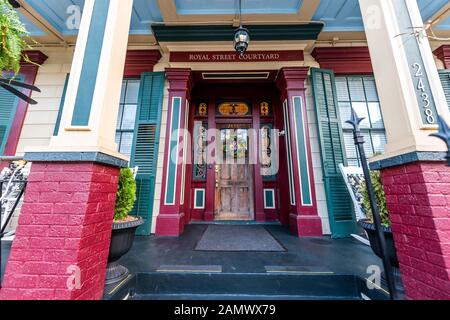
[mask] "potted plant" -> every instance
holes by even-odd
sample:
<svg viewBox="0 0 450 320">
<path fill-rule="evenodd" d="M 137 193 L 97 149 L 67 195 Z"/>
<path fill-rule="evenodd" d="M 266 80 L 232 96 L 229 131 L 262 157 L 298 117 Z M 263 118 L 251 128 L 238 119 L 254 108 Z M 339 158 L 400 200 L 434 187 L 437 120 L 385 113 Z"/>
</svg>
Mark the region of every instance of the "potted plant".
<svg viewBox="0 0 450 320">
<path fill-rule="evenodd" d="M 129 216 L 136 200 L 136 183 L 132 169 L 126 168 L 120 171 L 119 181 L 116 202 L 115 212 L 112 231 L 111 242 L 109 252 L 108 263 L 105 284 L 110 285 L 124 280 L 129 274 L 129 270 L 125 267 L 119 264 L 118 261 L 122 256 L 129 252 L 133 244 L 135 236 L 135 232 L 138 227 L 144 223 L 143 218 L 137 217 Z"/>
<path fill-rule="evenodd" d="M 374 186 L 376 199 L 381 217 L 383 231 L 385 236 L 387 249 L 391 264 L 393 267 L 398 268 L 399 266 L 395 245 L 391 228 L 391 222 L 389 218 L 389 214 L 387 209 L 386 198 L 381 178 L 381 175 L 379 171 L 371 171 L 371 178 L 373 186 Z M 377 239 L 377 234 L 373 220 L 373 214 L 371 208 L 369 194 L 367 188 L 367 186 L 364 182 L 360 187 L 360 191 L 362 196 L 362 205 L 368 219 L 358 221 L 358 223 L 366 232 L 368 236 L 372 249 L 377 256 L 381 258 L 381 249 L 379 246 Z"/>
</svg>

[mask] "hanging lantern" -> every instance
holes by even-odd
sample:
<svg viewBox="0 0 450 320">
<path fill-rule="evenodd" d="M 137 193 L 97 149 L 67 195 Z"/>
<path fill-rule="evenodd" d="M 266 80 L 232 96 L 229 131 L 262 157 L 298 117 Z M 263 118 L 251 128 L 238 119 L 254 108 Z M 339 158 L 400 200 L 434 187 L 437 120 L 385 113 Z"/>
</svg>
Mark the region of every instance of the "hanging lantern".
<svg viewBox="0 0 450 320">
<path fill-rule="evenodd" d="M 242 56 L 244 55 L 247 50 L 250 40 L 249 30 L 241 26 L 235 31 L 234 44 L 235 50 Z"/>
</svg>

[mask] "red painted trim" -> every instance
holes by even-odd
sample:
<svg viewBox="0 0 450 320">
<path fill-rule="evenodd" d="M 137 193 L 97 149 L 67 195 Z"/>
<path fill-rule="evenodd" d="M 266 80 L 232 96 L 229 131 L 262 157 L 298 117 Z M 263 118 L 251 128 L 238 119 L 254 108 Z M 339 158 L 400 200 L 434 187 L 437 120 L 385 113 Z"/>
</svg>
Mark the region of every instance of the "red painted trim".
<svg viewBox="0 0 450 320">
<path fill-rule="evenodd" d="M 14 156 L 16 152 L 29 104 L 23 100 L 19 100 L 19 101 L 14 118 L 5 149 L 4 156 Z M 24 52 L 32 63 L 22 60 L 21 65 L 20 73 L 25 77 L 24 82 L 27 84 L 34 85 L 37 75 L 39 69 L 38 65 L 42 65 L 46 61 L 48 57 L 40 51 L 28 51 Z M 21 90 L 25 95 L 30 96 L 31 94 L 31 90 Z"/>
<path fill-rule="evenodd" d="M 292 61 L 304 61 L 304 53 L 300 50 L 287 50 L 283 51 L 252 51 L 248 52 L 242 57 L 234 51 L 206 52 L 170 52 L 170 62 L 189 62 L 193 63 L 204 62 L 208 63 L 213 62 L 221 63 L 226 62 L 269 62 Z"/>
<path fill-rule="evenodd" d="M 240 83 L 223 83 L 217 84 L 212 81 L 208 83 L 198 83 L 193 91 L 192 96 L 193 104 L 198 103 L 209 103 L 209 109 L 208 118 L 202 119 L 208 122 L 208 128 L 215 129 L 218 124 L 247 124 L 254 128 L 258 128 L 261 122 L 270 122 L 274 124 L 274 129 L 278 128 L 275 121 L 280 112 L 279 94 L 272 81 L 266 83 L 252 82 L 248 82 L 243 85 Z M 255 212 L 255 221 L 268 221 L 281 220 L 282 213 L 278 210 L 268 211 L 264 210 L 263 189 L 266 183 L 271 185 L 274 189 L 278 189 L 278 182 L 263 182 L 260 173 L 260 165 L 256 164 L 252 169 L 254 176 L 253 186 L 254 190 L 253 196 Z M 215 171 L 213 167 L 207 171 L 207 181 L 202 183 L 193 181 L 191 187 L 192 189 L 199 186 L 206 187 L 206 205 L 203 216 L 201 210 L 192 210 L 192 220 L 214 221 L 215 201 Z M 236 100 L 251 100 L 253 109 L 252 116 L 248 117 L 232 118 L 221 118 L 216 116 L 216 101 L 225 99 Z M 274 118 L 260 118 L 260 114 L 259 103 L 267 100 L 272 101 L 274 113 Z M 215 144 L 214 131 L 209 131 L 210 135 L 208 138 L 209 143 Z M 214 163 L 214 154 L 208 154 L 208 161 Z M 191 109 L 191 119 L 194 118 L 195 109 Z M 259 137 L 252 139 L 259 144 Z M 277 200 L 277 205 L 279 209 L 282 203 Z M 193 123 L 191 121 L 190 128 L 192 133 Z"/>
<path fill-rule="evenodd" d="M 207 169 L 207 182 L 205 195 L 206 199 L 206 202 L 204 218 L 205 221 L 214 221 L 215 213 L 215 175 L 215 168 L 211 169 Z M 215 108 L 216 108 L 214 100 L 207 96 L 209 112 L 208 113 L 208 135 L 208 147 L 215 145 L 218 138 L 215 131 L 216 127 L 215 114 Z M 209 148 L 207 148 L 208 165 L 210 164 L 216 155 L 209 152 Z M 213 146 L 211 149 L 215 149 Z M 195 112 L 195 110 L 192 111 Z"/>
<path fill-rule="evenodd" d="M 260 162 L 261 158 L 260 153 L 261 148 L 260 141 L 260 133 L 259 129 L 261 128 L 260 107 L 259 101 L 255 98 L 253 101 L 253 128 L 258 130 L 256 135 L 257 136 L 253 137 L 254 144 L 253 148 L 255 148 L 256 156 L 257 160 L 254 166 L 254 200 L 255 220 L 258 222 L 266 222 L 266 215 L 264 211 L 264 203 L 263 182 L 263 178 L 261 174 L 261 164 Z"/>
<path fill-rule="evenodd" d="M 305 81 L 309 71 L 309 67 L 294 67 L 292 68 L 285 68 L 281 69 L 277 81 L 277 85 L 281 93 L 282 101 L 288 100 L 289 119 L 291 129 L 295 127 L 295 121 L 293 113 L 293 104 L 292 106 L 293 97 L 301 96 L 303 100 L 303 109 L 302 109 L 304 121 L 306 145 L 308 157 L 309 174 L 311 194 L 312 206 L 301 206 L 301 173 L 297 165 L 293 165 L 294 177 L 294 185 L 296 200 L 296 206 L 291 206 L 289 220 L 292 231 L 299 236 L 321 236 L 322 232 L 320 218 L 318 214 L 315 187 L 315 183 L 309 132 L 308 118 L 306 110 Z M 291 140 L 293 163 L 297 164 L 297 139 L 295 135 L 291 133 Z"/>
<path fill-rule="evenodd" d="M 370 54 L 368 47 L 317 47 L 313 50 L 312 55 L 320 65 L 321 68 L 333 70 L 337 74 L 373 74 L 373 69 Z"/>
<path fill-rule="evenodd" d="M 446 69 L 450 69 L 450 45 L 443 45 L 437 49 L 433 52 L 439 60 L 440 59 L 444 64 Z"/>
<path fill-rule="evenodd" d="M 190 69 L 184 69 L 168 68 L 166 71 L 166 76 L 170 84 L 169 91 L 168 122 L 166 130 L 166 134 L 164 162 L 162 188 L 160 204 L 160 212 L 157 219 L 156 232 L 156 236 L 178 236 L 184 231 L 186 202 L 189 204 L 190 200 L 186 201 L 184 205 L 181 205 L 181 192 L 177 192 L 174 205 L 165 205 L 165 199 L 166 181 L 168 173 L 168 165 L 171 160 L 171 152 L 170 147 L 172 134 L 169 122 L 172 115 L 172 101 L 174 97 L 181 97 L 180 129 L 184 129 L 185 125 L 184 121 L 187 110 L 183 107 L 190 98 L 190 92 L 193 86 L 192 79 L 192 73 Z M 184 188 L 181 184 L 183 163 L 178 163 L 176 182 L 177 186 Z M 185 193 L 185 199 L 190 197 L 190 193 Z M 183 144 L 181 137 L 178 143 Z"/>
<path fill-rule="evenodd" d="M 153 72 L 154 66 L 158 63 L 162 56 L 159 50 L 128 50 L 125 64 L 124 77 L 140 77 L 142 73 L 147 72 Z"/>
</svg>

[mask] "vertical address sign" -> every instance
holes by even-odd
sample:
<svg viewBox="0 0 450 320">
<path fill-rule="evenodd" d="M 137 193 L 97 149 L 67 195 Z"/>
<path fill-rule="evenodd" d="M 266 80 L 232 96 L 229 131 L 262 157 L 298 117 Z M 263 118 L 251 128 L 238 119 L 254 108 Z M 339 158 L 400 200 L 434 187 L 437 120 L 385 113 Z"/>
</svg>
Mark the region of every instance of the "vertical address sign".
<svg viewBox="0 0 450 320">
<path fill-rule="evenodd" d="M 437 125 L 437 110 L 428 75 L 424 66 L 424 62 L 420 48 L 419 40 L 414 33 L 415 27 L 410 16 L 406 0 L 397 0 L 393 2 L 401 32 L 401 39 L 408 62 L 416 96 L 420 110 L 423 125 Z"/>
</svg>

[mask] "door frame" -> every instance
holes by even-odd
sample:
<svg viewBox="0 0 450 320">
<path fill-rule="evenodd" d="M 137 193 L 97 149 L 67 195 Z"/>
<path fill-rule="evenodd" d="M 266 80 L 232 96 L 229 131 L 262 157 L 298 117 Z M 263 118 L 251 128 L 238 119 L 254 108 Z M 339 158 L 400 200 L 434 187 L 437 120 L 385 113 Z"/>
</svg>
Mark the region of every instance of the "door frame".
<svg viewBox="0 0 450 320">
<path fill-rule="evenodd" d="M 225 119 L 219 119 L 221 120 L 225 120 L 227 121 L 217 121 L 220 120 L 216 118 L 216 128 L 220 132 L 223 130 L 235 130 L 244 129 L 248 131 L 248 148 L 250 154 L 252 147 L 251 142 L 255 143 L 255 139 L 250 138 L 250 131 L 252 128 L 252 121 L 241 121 L 237 122 L 233 121 L 228 121 Z M 243 221 L 247 222 L 256 221 L 255 208 L 255 183 L 254 183 L 256 171 L 254 168 L 255 164 L 248 163 L 247 165 L 250 169 L 251 179 L 251 183 L 249 183 L 250 190 L 249 191 L 249 209 L 250 219 L 244 220 L 239 219 L 236 221 Z M 214 221 L 234 221 L 233 219 L 225 220 L 217 219 L 218 212 L 216 212 L 218 204 L 216 203 L 217 199 L 218 186 L 217 185 L 217 179 L 215 176 L 214 192 L 215 190 L 214 202 Z M 251 157 L 249 153 L 248 161 L 250 161 Z M 215 141 L 221 141 L 221 137 Z M 228 126 L 235 126 L 235 128 L 231 128 Z M 227 164 L 222 163 L 222 166 Z M 215 167 L 218 165 L 216 162 Z"/>
<path fill-rule="evenodd" d="M 260 82 L 255 83 L 251 82 L 245 83 L 214 83 L 200 83 L 195 86 L 191 94 L 191 104 L 189 122 L 189 132 L 193 132 L 195 121 L 201 121 L 195 116 L 195 111 L 199 103 L 206 103 L 208 107 L 208 116 L 201 120 L 208 125 L 208 129 L 216 129 L 216 125 L 221 123 L 234 124 L 250 124 L 252 128 L 261 128 L 261 123 L 265 122 L 260 114 L 260 103 L 265 101 L 270 100 L 273 110 L 273 116 L 270 121 L 273 123 L 273 128 L 280 128 L 280 121 L 283 117 L 281 106 L 280 93 L 273 82 L 262 83 Z M 279 221 L 284 222 L 288 220 L 289 212 L 285 212 L 281 199 L 283 193 L 280 189 L 283 185 L 279 185 L 278 181 L 283 179 L 281 170 L 276 181 L 266 182 L 261 175 L 261 165 L 257 162 L 254 166 L 253 181 L 254 205 L 254 222 L 274 222 Z M 201 188 L 205 188 L 205 208 L 201 211 L 191 208 L 188 209 L 189 223 L 192 221 L 198 221 L 215 222 L 215 167 L 208 164 L 207 177 L 206 181 L 201 182 L 197 182 L 192 179 L 186 186 L 190 190 Z M 216 105 L 218 101 L 244 101 L 251 104 L 252 112 L 252 116 L 240 117 L 230 117 L 228 118 L 216 117 Z M 264 190 L 267 183 L 269 188 L 274 188 L 276 192 L 277 209 L 267 210 L 264 207 Z M 260 145 L 259 137 L 256 137 L 256 150 L 260 150 Z M 208 136 L 208 143 L 215 141 L 216 137 Z M 194 197 L 192 194 L 190 202 L 194 203 Z M 280 161 L 282 161 L 283 155 L 280 155 Z M 193 170 L 193 164 L 188 170 Z"/>
</svg>

